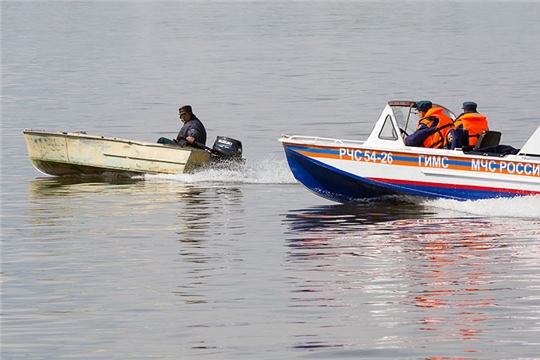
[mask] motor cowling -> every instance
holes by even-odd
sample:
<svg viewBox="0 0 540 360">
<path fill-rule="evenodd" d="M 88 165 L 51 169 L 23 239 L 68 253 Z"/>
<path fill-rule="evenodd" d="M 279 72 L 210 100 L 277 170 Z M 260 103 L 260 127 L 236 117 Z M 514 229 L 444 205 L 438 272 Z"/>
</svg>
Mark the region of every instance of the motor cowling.
<svg viewBox="0 0 540 360">
<path fill-rule="evenodd" d="M 217 136 L 212 148 L 211 153 L 220 159 L 227 160 L 242 160 L 242 145 L 241 141 L 227 137 L 223 136 Z"/>
</svg>

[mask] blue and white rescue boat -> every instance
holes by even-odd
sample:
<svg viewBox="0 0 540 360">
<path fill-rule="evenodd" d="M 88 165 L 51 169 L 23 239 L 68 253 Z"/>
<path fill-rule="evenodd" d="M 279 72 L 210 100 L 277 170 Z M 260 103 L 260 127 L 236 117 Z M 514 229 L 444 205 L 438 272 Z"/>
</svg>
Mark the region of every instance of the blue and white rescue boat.
<svg viewBox="0 0 540 360">
<path fill-rule="evenodd" d="M 414 101 L 390 101 L 385 107 L 368 138 L 364 141 L 347 140 L 295 135 L 282 135 L 279 140 L 283 145 L 288 163 L 295 178 L 312 192 L 324 198 L 341 203 L 355 202 L 370 199 L 418 196 L 423 197 L 468 200 L 535 195 L 540 195 L 540 125 L 521 149 L 499 145 L 500 133 L 490 131 L 480 138 L 475 148 L 451 149 L 436 149 L 406 146 L 403 137 L 413 132 L 419 120 Z M 442 106 L 433 104 L 443 108 L 445 113 L 454 120 L 456 115 Z"/>
</svg>

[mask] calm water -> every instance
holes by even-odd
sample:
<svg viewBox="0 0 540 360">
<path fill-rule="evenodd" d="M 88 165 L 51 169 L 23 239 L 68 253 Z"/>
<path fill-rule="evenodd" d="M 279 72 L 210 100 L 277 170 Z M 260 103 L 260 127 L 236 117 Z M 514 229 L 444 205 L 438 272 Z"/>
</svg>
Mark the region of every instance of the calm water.
<svg viewBox="0 0 540 360">
<path fill-rule="evenodd" d="M 519 148 L 538 125 L 537 98 L 540 88 L 540 3 L 301 2 L 221 3 L 203 2 L 2 2 L 2 359 L 100 358 L 227 359 L 353 358 L 386 359 L 535 359 L 540 352 L 540 199 L 535 197 L 460 203 L 440 200 L 421 203 L 340 205 L 318 198 L 293 181 L 277 138 L 283 133 L 363 139 L 388 100 L 432 99 L 459 112 L 462 101 L 475 100 L 493 128 L 503 132 L 503 142 Z M 174 136 L 178 130 L 177 107 L 188 103 L 205 123 L 211 140 L 220 134 L 242 139 L 247 160 L 245 169 L 172 176 L 149 176 L 130 179 L 55 179 L 41 176 L 28 161 L 22 130 L 26 128 L 73 131 L 151 141 L 163 136 Z"/>
</svg>

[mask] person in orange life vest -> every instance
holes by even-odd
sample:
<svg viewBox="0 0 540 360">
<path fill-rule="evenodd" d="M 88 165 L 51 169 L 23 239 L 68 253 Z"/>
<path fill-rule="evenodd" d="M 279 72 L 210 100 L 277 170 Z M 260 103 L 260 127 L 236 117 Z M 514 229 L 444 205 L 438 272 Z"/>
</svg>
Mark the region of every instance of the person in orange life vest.
<svg viewBox="0 0 540 360">
<path fill-rule="evenodd" d="M 414 133 L 409 135 L 405 140 L 406 146 L 416 146 L 430 148 L 443 148 L 446 144 L 446 136 L 448 132 L 454 125 L 452 119 L 443 113 L 443 109 L 439 107 L 433 107 L 432 102 L 427 100 L 417 101 L 416 107 L 418 111 L 420 119 Z"/>
<path fill-rule="evenodd" d="M 463 146 L 475 146 L 479 137 L 483 131 L 489 131 L 487 117 L 477 112 L 477 104 L 474 102 L 464 102 L 462 107 L 463 111 L 454 122 L 455 129 L 459 132 L 461 129 L 461 140 Z"/>
</svg>

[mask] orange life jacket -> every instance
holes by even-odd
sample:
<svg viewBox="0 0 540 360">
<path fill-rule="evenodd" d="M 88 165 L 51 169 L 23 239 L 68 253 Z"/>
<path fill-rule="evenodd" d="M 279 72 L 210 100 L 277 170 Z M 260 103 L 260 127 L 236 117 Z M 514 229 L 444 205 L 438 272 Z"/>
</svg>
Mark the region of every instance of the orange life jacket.
<svg viewBox="0 0 540 360">
<path fill-rule="evenodd" d="M 454 123 L 456 128 L 461 125 L 463 129 L 468 131 L 469 141 L 469 146 L 475 146 L 481 133 L 489 130 L 486 116 L 476 112 L 467 112 L 469 113 L 464 113 L 459 116 Z"/>
<path fill-rule="evenodd" d="M 428 118 L 433 116 L 439 119 L 439 121 L 435 130 L 431 135 L 426 138 L 422 144 L 423 147 L 430 148 L 441 148 L 445 145 L 446 141 L 446 136 L 449 130 L 455 126 L 452 119 L 443 113 L 443 108 L 430 108 L 426 113 L 424 118 L 420 119 L 420 121 L 429 127 L 431 127 L 434 121 Z"/>
</svg>

